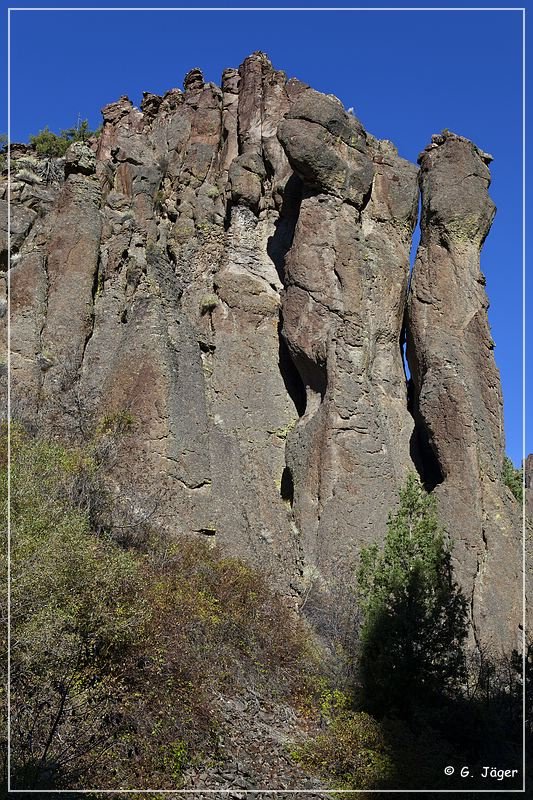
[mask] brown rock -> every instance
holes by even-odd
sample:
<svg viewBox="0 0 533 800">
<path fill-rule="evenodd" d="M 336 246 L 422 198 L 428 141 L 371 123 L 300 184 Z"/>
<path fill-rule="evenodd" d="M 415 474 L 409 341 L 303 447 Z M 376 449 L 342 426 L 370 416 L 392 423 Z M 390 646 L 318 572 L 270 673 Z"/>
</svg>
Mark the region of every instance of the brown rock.
<svg viewBox="0 0 533 800">
<path fill-rule="evenodd" d="M 533 520 L 533 454 L 529 454 L 524 461 L 524 471 L 525 493 L 525 503 L 526 515 Z"/>
<path fill-rule="evenodd" d="M 299 150 L 300 140 L 289 142 L 286 121 L 280 127 L 280 136 L 292 164 L 307 183 L 291 248 L 286 259 L 285 292 L 283 298 L 283 333 L 306 390 L 306 410 L 288 439 L 287 462 L 294 488 L 293 510 L 308 568 L 331 584 L 339 580 L 353 580 L 353 572 L 361 546 L 384 536 L 387 513 L 395 505 L 398 489 L 410 467 L 409 448 L 412 420 L 407 410 L 405 382 L 400 345 L 409 263 L 409 247 L 416 216 L 417 194 L 416 169 L 399 158 L 392 149 L 384 160 L 381 145 L 374 141 L 368 147 L 359 122 L 345 113 L 334 99 L 326 98 L 316 106 L 318 122 L 305 129 L 306 147 Z M 357 137 L 359 149 L 346 145 L 350 164 L 356 158 L 367 183 L 354 193 L 353 184 L 334 184 L 329 173 L 323 180 L 313 165 L 311 177 L 304 163 L 308 153 L 319 153 L 332 129 L 341 138 Z M 302 105 L 300 99 L 295 106 L 310 117 L 315 104 Z M 309 91 L 300 96 L 307 104 Z"/>
<path fill-rule="evenodd" d="M 203 89 L 204 85 L 204 80 L 202 71 L 198 68 L 194 68 L 186 74 L 183 83 L 185 93 Z"/>
<path fill-rule="evenodd" d="M 374 171 L 372 159 L 367 152 L 366 134 L 358 120 L 345 112 L 339 100 L 319 94 L 310 88 L 300 94 L 284 121 L 279 125 L 279 136 L 293 168 L 302 178 L 310 188 L 321 189 L 337 195 L 359 207 L 363 205 L 371 188 Z"/>
<path fill-rule="evenodd" d="M 490 176 L 483 153 L 467 140 L 446 131 L 421 155 L 422 233 L 411 285 L 408 308 L 407 354 L 413 380 L 413 412 L 418 425 L 413 447 L 428 488 L 436 487 L 440 510 L 451 539 L 456 571 L 465 592 L 471 599 L 471 613 L 475 637 L 496 647 L 516 645 L 520 636 L 518 627 L 522 613 L 519 509 L 502 484 L 501 476 L 504 453 L 502 398 L 487 315 L 488 303 L 478 254 L 496 210 L 488 194 Z"/>
<path fill-rule="evenodd" d="M 423 233 L 410 301 L 409 358 L 415 386 L 410 415 L 401 349 L 411 240 L 418 198 L 416 167 L 400 158 L 391 143 L 376 141 L 339 102 L 274 69 L 266 54 L 257 52 L 223 75 L 221 88 L 206 82 L 197 68 L 186 75 L 183 92 L 174 87 L 162 97 L 145 93 L 140 111 L 125 97 L 103 109 L 104 124 L 96 152 L 82 143 L 73 145 L 48 182 L 39 174 L 12 181 L 11 309 L 13 413 L 46 430 L 86 439 L 105 420 L 127 412 L 134 421 L 107 473 L 108 485 L 137 528 L 143 521 L 170 532 L 212 536 L 230 552 L 262 566 L 293 603 L 315 577 L 328 590 L 341 580 L 351 582 L 361 545 L 381 540 L 400 485 L 415 461 L 429 487 L 435 487 L 455 546 L 458 573 L 472 601 L 477 637 L 514 642 L 517 597 L 505 588 L 516 580 L 514 505 L 500 481 L 503 454 L 500 387 L 492 356 L 478 252 L 494 212 L 487 194 L 489 157 L 461 138 L 446 134 L 436 139 L 422 159 Z M 0 317 L 6 308 L 6 280 L 1 283 Z M 7 246 L 3 247 L 2 266 L 7 269 Z M 20 158 L 37 158 L 21 150 Z"/>
<path fill-rule="evenodd" d="M 89 146 L 83 142 L 74 142 L 68 149 L 65 155 L 65 171 L 66 175 L 75 174 L 93 175 L 96 170 L 96 160 L 95 155 Z"/>
</svg>

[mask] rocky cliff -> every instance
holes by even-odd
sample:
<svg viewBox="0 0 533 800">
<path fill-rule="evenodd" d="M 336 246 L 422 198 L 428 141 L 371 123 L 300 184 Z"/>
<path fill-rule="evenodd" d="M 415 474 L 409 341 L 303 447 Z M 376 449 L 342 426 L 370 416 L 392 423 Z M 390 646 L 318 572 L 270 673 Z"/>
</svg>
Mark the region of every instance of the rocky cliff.
<svg viewBox="0 0 533 800">
<path fill-rule="evenodd" d="M 521 523 L 518 505 L 501 481 L 504 446 L 500 382 L 493 355 L 479 255 L 495 211 L 488 193 L 490 157 L 470 142 L 449 132 L 436 136 L 420 157 L 420 169 L 400 157 L 391 142 L 374 139 L 334 96 L 322 94 L 274 69 L 265 54 L 255 52 L 237 69 L 225 70 L 220 87 L 205 82 L 199 68 L 187 73 L 182 91 L 174 88 L 161 97 L 146 92 L 139 110 L 125 97 L 103 109 L 103 129 L 97 143 L 72 145 L 64 161 L 40 159 L 22 149 L 12 151 L 11 289 L 10 308 L 12 414 L 44 430 L 79 438 L 126 415 L 132 427 L 108 475 L 108 484 L 134 523 L 149 514 L 151 523 L 173 532 L 212 537 L 229 551 L 263 567 L 296 605 L 312 585 L 326 593 L 352 578 L 361 546 L 383 538 L 387 519 L 406 475 L 414 468 L 438 498 L 461 585 L 470 599 L 475 638 L 507 647 L 517 645 L 521 615 Z M 409 255 L 421 191 L 422 237 L 409 287 Z M 407 341 L 408 372 L 402 356 Z"/>
</svg>

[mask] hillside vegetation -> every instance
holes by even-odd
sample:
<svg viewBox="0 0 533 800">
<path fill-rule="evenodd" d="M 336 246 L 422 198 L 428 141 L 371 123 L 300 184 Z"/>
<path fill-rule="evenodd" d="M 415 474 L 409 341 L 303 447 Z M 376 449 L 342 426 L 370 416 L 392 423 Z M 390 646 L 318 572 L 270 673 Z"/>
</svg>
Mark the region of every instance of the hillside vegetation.
<svg viewBox="0 0 533 800">
<path fill-rule="evenodd" d="M 92 532 L 89 522 L 90 493 L 98 491 L 98 464 L 92 452 L 33 439 L 17 427 L 12 436 L 11 507 L 11 622 L 12 626 L 11 697 L 13 765 L 12 782 L 18 788 L 51 788 L 103 786 L 179 788 L 183 770 L 192 762 L 217 758 L 217 720 L 211 702 L 217 693 L 235 694 L 244 687 L 299 704 L 309 692 L 313 671 L 313 658 L 303 626 L 290 614 L 257 572 L 199 541 L 153 542 L 142 550 L 126 549 L 115 542 L 109 531 Z M 2 437 L 4 491 L 6 435 Z"/>
<path fill-rule="evenodd" d="M 112 439 L 132 422 L 124 416 L 103 421 L 84 448 L 35 437 L 13 425 L 11 444 L 11 704 L 12 786 L 16 788 L 182 788 L 186 775 L 215 767 L 228 744 L 218 701 L 253 693 L 261 708 L 276 703 L 291 707 L 302 722 L 297 740 L 287 742 L 286 757 L 302 775 L 316 775 L 326 787 L 365 789 L 460 786 L 443 774 L 443 765 L 468 761 L 474 771 L 497 758 L 505 769 L 519 762 L 521 710 L 520 657 L 496 660 L 487 654 L 476 660 L 467 658 L 465 601 L 453 579 L 449 550 L 437 520 L 435 504 L 412 475 L 400 496 L 400 508 L 390 519 L 383 550 L 375 546 L 363 551 L 360 573 L 353 589 L 363 617 L 359 628 L 352 630 L 342 656 L 353 662 L 349 680 L 335 680 L 332 659 L 303 620 L 292 613 L 259 572 L 198 539 L 171 540 L 153 532 L 137 540 L 105 524 L 111 501 L 101 476 L 102 461 Z M 6 509 L 7 439 L 2 431 L 2 506 Z M 491 785 L 504 788 L 515 783 L 496 780 Z"/>
</svg>

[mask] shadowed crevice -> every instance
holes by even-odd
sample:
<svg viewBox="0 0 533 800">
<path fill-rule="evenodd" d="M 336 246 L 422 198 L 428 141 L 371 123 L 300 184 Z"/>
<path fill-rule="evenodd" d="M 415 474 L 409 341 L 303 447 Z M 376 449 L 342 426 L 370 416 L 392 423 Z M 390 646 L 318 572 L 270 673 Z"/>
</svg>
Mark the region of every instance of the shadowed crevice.
<svg viewBox="0 0 533 800">
<path fill-rule="evenodd" d="M 283 193 L 283 199 L 273 235 L 269 237 L 267 244 L 267 252 L 274 265 L 281 282 L 285 287 L 286 279 L 285 258 L 292 245 L 295 229 L 299 216 L 302 198 L 302 181 L 293 173 L 286 182 Z M 278 365 L 285 387 L 300 417 L 306 412 L 306 394 L 305 387 L 299 372 L 290 353 L 282 332 L 282 309 L 280 309 L 280 317 L 278 325 L 279 350 Z"/>
<path fill-rule="evenodd" d="M 303 185 L 301 179 L 293 173 L 288 179 L 284 187 L 283 200 L 280 210 L 279 217 L 275 224 L 275 232 L 267 241 L 267 252 L 275 267 L 281 281 L 285 286 L 285 258 L 292 244 L 296 225 L 299 217 L 302 198 L 302 191 Z"/>
<path fill-rule="evenodd" d="M 289 502 L 292 507 L 294 499 L 294 485 L 292 473 L 290 468 L 286 466 L 283 471 L 281 480 L 280 493 L 282 499 Z"/>
<path fill-rule="evenodd" d="M 298 370 L 291 356 L 287 345 L 281 331 L 281 320 L 278 325 L 279 343 L 279 370 L 286 389 L 292 401 L 299 416 L 302 417 L 306 410 L 307 400 L 305 387 Z"/>
<path fill-rule="evenodd" d="M 415 386 L 413 379 L 409 378 L 407 385 L 408 410 L 414 421 L 414 429 L 410 441 L 410 456 L 414 466 L 426 491 L 431 492 L 435 487 L 443 482 L 444 476 L 438 458 L 431 441 L 427 426 L 419 410 Z"/>
</svg>

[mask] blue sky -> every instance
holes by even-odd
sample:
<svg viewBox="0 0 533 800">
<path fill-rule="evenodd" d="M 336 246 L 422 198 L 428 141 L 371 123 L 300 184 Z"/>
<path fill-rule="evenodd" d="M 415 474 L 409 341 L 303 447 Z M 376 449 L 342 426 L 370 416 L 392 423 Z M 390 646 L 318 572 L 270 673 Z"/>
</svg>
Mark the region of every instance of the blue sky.
<svg viewBox="0 0 533 800">
<path fill-rule="evenodd" d="M 138 105 L 143 90 L 161 93 L 174 86 L 181 86 L 184 74 L 193 66 L 202 67 L 206 79 L 218 82 L 224 67 L 238 66 L 249 52 L 262 49 L 270 55 L 275 67 L 304 80 L 318 90 L 337 95 L 360 119 L 372 135 L 393 140 L 402 156 L 414 161 L 435 132 L 448 128 L 469 138 L 494 156 L 491 193 L 499 211 L 482 253 L 482 269 L 486 275 L 496 359 L 503 379 L 507 451 L 517 464 L 522 456 L 522 53 L 522 14 L 515 11 L 337 11 L 319 12 L 243 11 L 152 11 L 146 12 L 16 11 L 11 16 L 11 140 L 23 141 L 46 125 L 55 130 L 74 126 L 79 114 L 95 127 L 100 124 L 99 108 L 125 93 Z M 533 440 L 528 436 L 526 451 L 533 451 Z M 263 1 L 248 5 L 267 6 Z"/>
</svg>

